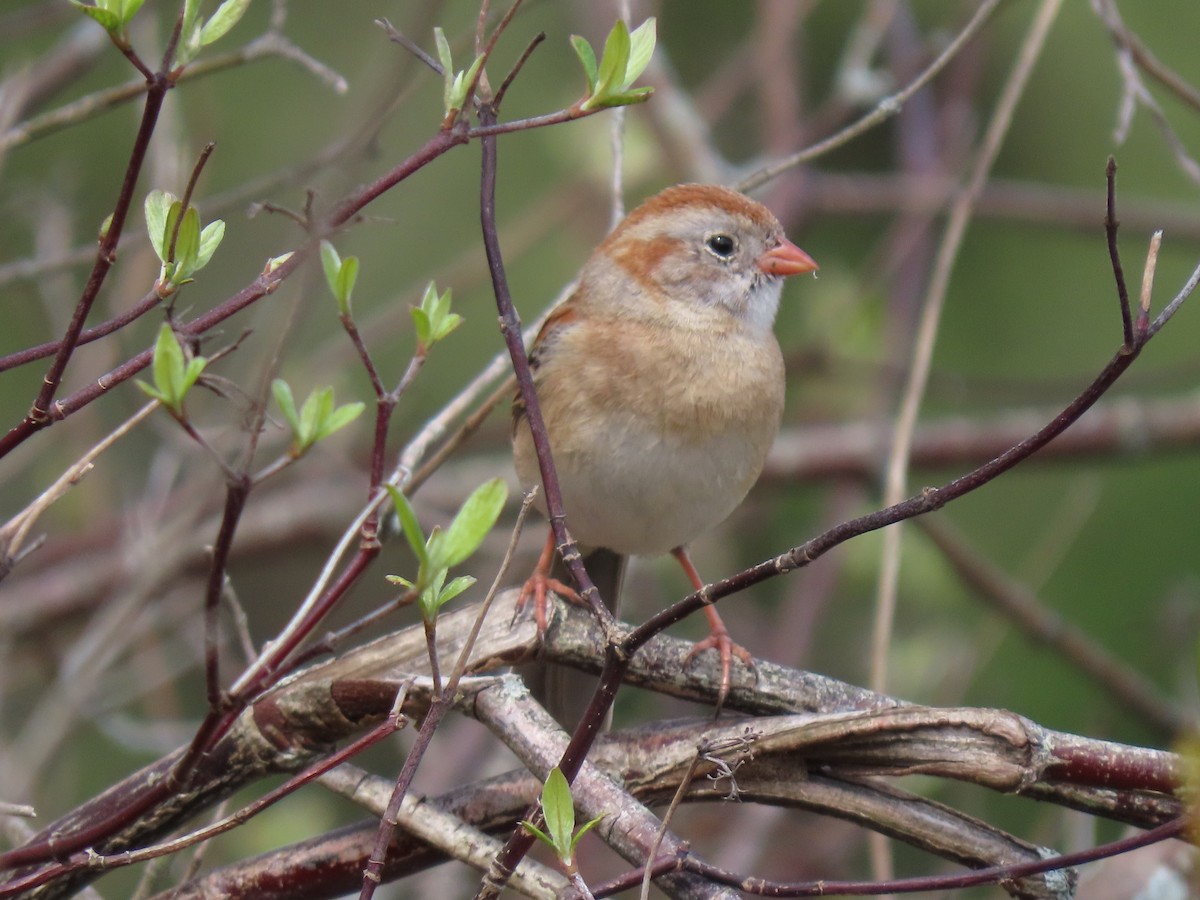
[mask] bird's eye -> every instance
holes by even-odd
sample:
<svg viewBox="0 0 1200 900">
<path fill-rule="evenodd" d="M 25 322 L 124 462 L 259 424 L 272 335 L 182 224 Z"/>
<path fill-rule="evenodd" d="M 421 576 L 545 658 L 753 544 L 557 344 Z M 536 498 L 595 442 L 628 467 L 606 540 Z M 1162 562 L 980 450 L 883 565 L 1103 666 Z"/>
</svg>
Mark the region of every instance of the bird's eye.
<svg viewBox="0 0 1200 900">
<path fill-rule="evenodd" d="M 720 258 L 726 259 L 732 256 L 736 247 L 735 239 L 730 235 L 722 233 L 717 233 L 706 238 L 705 244 L 708 250 Z"/>
</svg>

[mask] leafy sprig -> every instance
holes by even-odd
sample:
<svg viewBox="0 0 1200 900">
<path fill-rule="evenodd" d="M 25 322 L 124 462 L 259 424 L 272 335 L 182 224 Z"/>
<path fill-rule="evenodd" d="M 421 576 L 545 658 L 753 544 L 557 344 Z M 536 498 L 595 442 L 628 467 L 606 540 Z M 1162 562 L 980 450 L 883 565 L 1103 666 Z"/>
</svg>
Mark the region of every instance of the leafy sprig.
<svg viewBox="0 0 1200 900">
<path fill-rule="evenodd" d="M 312 392 L 297 411 L 291 387 L 282 379 L 275 379 L 272 383 L 272 392 L 278 407 L 293 433 L 293 440 L 288 454 L 294 458 L 298 458 L 307 452 L 313 445 L 350 424 L 364 411 L 365 403 L 355 402 L 336 407 L 333 388 L 327 387 Z"/>
<path fill-rule="evenodd" d="M 170 325 L 164 322 L 160 328 L 155 347 L 152 362 L 153 386 L 138 379 L 137 384 L 146 394 L 158 401 L 178 418 L 184 417 L 184 400 L 207 365 L 208 360 L 201 356 L 190 356 L 182 346 Z"/>
<path fill-rule="evenodd" d="M 550 770 L 541 794 L 540 801 L 546 828 L 544 832 L 529 821 L 522 821 L 521 825 L 539 840 L 551 847 L 568 873 L 575 872 L 574 856 L 576 847 L 583 835 L 601 821 L 603 817 L 596 817 L 575 830 L 575 811 L 570 786 L 559 767 Z"/>
<path fill-rule="evenodd" d="M 501 479 L 495 478 L 478 487 L 466 500 L 446 530 L 435 526 L 427 538 L 424 534 L 415 513 L 407 498 L 391 485 L 388 489 L 407 542 L 418 560 L 418 571 L 415 581 L 388 574 L 388 580 L 417 592 L 422 615 L 426 622 L 432 622 L 443 605 L 471 586 L 476 580 L 470 576 L 460 576 L 447 583 L 448 571 L 468 558 L 476 551 L 496 522 L 507 498 L 507 487 Z"/>
<path fill-rule="evenodd" d="M 206 266 L 221 243 L 225 233 L 225 222 L 218 219 L 201 228 L 198 210 L 189 205 L 185 211 L 182 201 L 168 191 L 154 190 L 147 195 L 144 205 L 147 230 L 152 246 L 161 263 L 159 282 L 164 292 L 168 294 L 192 280 L 192 275 Z M 175 239 L 174 248 L 170 247 L 173 235 Z"/>
<path fill-rule="evenodd" d="M 443 30 L 439 27 L 434 27 L 434 33 L 437 53 L 443 72 L 443 93 L 444 111 L 443 128 L 452 123 L 466 103 L 468 91 L 475 83 L 479 70 L 485 58 L 485 54 L 480 54 L 466 70 L 454 71 L 451 51 Z"/>
<path fill-rule="evenodd" d="M 580 109 L 584 111 L 640 103 L 648 99 L 654 90 L 650 87 L 632 88 L 633 84 L 649 64 L 656 42 L 656 20 L 651 16 L 630 34 L 624 21 L 618 20 L 608 35 L 599 64 L 591 46 L 585 38 L 573 34 L 571 43 L 583 67 L 588 87 L 588 94 L 580 104 Z"/>
<path fill-rule="evenodd" d="M 451 290 L 447 289 L 444 293 L 439 294 L 435 282 L 431 281 L 426 288 L 420 306 L 411 308 L 418 344 L 418 353 L 424 354 L 436 343 L 442 340 L 463 323 L 463 317 L 450 311 L 451 299 Z"/>
<path fill-rule="evenodd" d="M 321 241 L 321 259 L 327 282 L 339 307 L 339 313 L 344 317 L 349 316 L 351 298 L 359 270 L 359 259 L 353 256 L 342 259 L 333 245 L 328 241 Z"/>
</svg>

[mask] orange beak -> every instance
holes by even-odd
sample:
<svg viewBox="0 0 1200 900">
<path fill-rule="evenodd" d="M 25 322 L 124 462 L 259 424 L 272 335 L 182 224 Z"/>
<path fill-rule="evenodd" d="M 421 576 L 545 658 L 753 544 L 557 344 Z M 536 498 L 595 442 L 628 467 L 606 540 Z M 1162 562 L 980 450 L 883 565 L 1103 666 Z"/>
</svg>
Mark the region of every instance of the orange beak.
<svg viewBox="0 0 1200 900">
<path fill-rule="evenodd" d="M 761 271 L 772 276 L 788 276 L 816 271 L 819 267 L 809 255 L 786 239 L 782 239 L 779 245 L 763 253 L 757 260 L 757 264 Z"/>
</svg>

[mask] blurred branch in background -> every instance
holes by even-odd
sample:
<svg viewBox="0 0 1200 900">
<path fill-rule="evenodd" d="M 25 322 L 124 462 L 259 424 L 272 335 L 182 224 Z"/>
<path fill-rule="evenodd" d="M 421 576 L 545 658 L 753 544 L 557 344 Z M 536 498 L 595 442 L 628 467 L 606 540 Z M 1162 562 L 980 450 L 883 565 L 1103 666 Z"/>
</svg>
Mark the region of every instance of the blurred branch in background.
<svg viewBox="0 0 1200 900">
<path fill-rule="evenodd" d="M 797 892 L 820 882 L 866 891 L 865 833 L 889 835 L 898 886 L 943 891 L 969 867 L 1015 896 L 1063 896 L 1070 877 L 1034 873 L 1047 854 L 1118 854 L 1077 895 L 1103 899 L 1105 885 L 1149 883 L 1132 844 L 1177 834 L 1195 709 L 1200 583 L 1193 544 L 1200 423 L 1193 314 L 1179 315 L 1105 398 L 1025 463 L 920 523 L 898 568 L 889 697 L 865 692 L 879 541 L 836 538 L 884 523 L 879 485 L 938 245 L 1033 11 L 1022 4 L 679 0 L 503 4 L 389 3 L 368 12 L 332 5 L 98 2 L 85 13 L 67 3 L 25 1 L 0 15 L 0 305 L 0 412 L 6 424 L 0 490 L 6 577 L 0 584 L 0 798 L 38 814 L 4 817 L 5 896 L 133 895 L 321 897 L 356 890 L 373 843 L 387 838 L 380 876 L 419 896 L 470 896 L 561 758 L 566 739 L 503 668 L 536 652 L 598 673 L 604 637 L 584 610 L 559 606 L 543 643 L 502 590 L 481 629 L 470 673 L 400 778 L 412 742 L 394 704 L 419 727 L 476 618 L 477 585 L 429 621 L 385 573 L 419 581 L 420 555 L 377 488 L 388 483 L 407 494 L 421 538 L 446 531 L 475 487 L 510 472 L 506 403 L 513 394 L 479 235 L 479 157 L 458 147 L 493 134 L 499 158 L 494 227 L 526 341 L 611 224 L 612 209 L 672 182 L 699 180 L 750 186 L 822 265 L 818 282 L 783 298 L 777 329 L 789 367 L 788 410 L 761 486 L 723 529 L 695 547 L 737 638 L 760 657 L 758 683 L 735 682 L 727 716 L 711 721 L 716 667 L 683 664 L 690 643 L 655 631 L 703 601 L 652 562 L 632 568 L 625 616 L 640 641 L 615 702 L 614 730 L 588 751 L 572 796 L 581 816 L 605 816 L 578 845 L 578 870 L 591 889 L 634 890 L 648 860 L 667 894 L 727 895 L 729 881 L 751 876 Z M 1111 243 L 1137 271 L 1149 233 L 1161 229 L 1155 314 L 1200 258 L 1200 74 L 1194 49 L 1200 6 L 1097 1 L 1062 5 L 993 163 L 957 220 L 962 228 L 903 477 L 914 487 L 982 469 L 1044 427 L 1100 370 L 1113 347 L 1112 274 L 1105 247 L 1104 159 L 1122 161 Z M 644 76 L 629 85 L 601 60 L 616 19 L 633 29 L 654 15 L 658 40 Z M 426 599 L 469 575 L 487 584 L 503 566 L 515 503 L 498 526 Z M 522 860 L 511 885 L 547 897 L 565 876 Z M 514 70 L 496 127 L 475 118 L 471 85 L 495 91 Z M 210 840 L 197 822 L 226 798 L 234 838 Z M 618 128 L 597 101 L 649 86 Z M 1161 849 L 1150 871 L 1185 885 L 1187 860 Z M 315 767 L 376 737 L 380 743 L 312 785 Z M 1131 358 L 1159 327 L 1139 320 L 1136 295 L 1128 312 Z M 61 375 L 44 422 L 17 426 Z M 189 190 L 187 172 L 209 142 L 217 147 Z M 151 191 L 184 195 L 156 220 Z M 147 408 L 135 374 L 172 410 Z M 378 823 L 392 799 L 400 825 L 390 836 Z M 1125 844 L 1100 819 L 1140 829 Z M 523 574 L 536 551 L 525 546 L 512 565 Z M 278 791 L 267 777 L 307 773 Z M 931 489 L 909 511 L 941 505 Z"/>
</svg>

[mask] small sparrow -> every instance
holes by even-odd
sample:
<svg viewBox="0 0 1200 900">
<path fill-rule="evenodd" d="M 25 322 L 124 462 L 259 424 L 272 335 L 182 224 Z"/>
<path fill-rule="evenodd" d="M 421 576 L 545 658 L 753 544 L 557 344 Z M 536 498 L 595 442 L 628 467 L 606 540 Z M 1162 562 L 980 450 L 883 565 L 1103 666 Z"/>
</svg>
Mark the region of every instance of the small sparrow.
<svg viewBox="0 0 1200 900">
<path fill-rule="evenodd" d="M 666 189 L 637 207 L 601 242 L 582 269 L 575 292 L 551 314 L 533 344 L 529 358 L 572 536 L 585 548 L 584 562 L 603 598 L 615 611 L 625 556 L 673 553 L 698 591 L 703 584 L 684 546 L 731 514 L 757 480 L 780 423 L 784 397 L 784 365 L 773 330 L 784 276 L 816 271 L 817 263 L 785 238 L 779 222 L 766 207 L 732 190 L 710 185 L 686 184 Z M 546 589 L 577 599 L 575 591 L 550 574 L 555 555 L 552 532 L 535 570 L 522 591 L 521 604 L 534 597 L 539 629 L 544 629 Z M 522 401 L 514 401 L 513 447 L 516 471 L 527 491 L 542 481 Z M 728 692 L 733 655 L 752 665 L 748 652 L 732 641 L 714 606 L 705 607 L 712 635 L 692 650 L 717 649 L 723 673 L 717 708 Z"/>
</svg>

